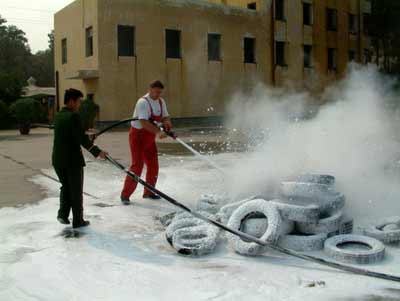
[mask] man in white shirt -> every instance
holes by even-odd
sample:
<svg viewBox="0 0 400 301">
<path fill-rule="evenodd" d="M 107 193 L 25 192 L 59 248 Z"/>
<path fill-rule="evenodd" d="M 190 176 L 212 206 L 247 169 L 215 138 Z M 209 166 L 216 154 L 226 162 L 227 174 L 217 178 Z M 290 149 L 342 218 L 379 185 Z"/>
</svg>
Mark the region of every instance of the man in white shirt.
<svg viewBox="0 0 400 301">
<path fill-rule="evenodd" d="M 167 131 L 171 131 L 171 123 L 165 101 L 161 96 L 164 88 L 163 84 L 159 80 L 151 83 L 147 94 L 138 100 L 134 113 L 133 118 L 137 118 L 140 120 L 131 122 L 131 127 L 129 135 L 129 139 L 131 154 L 131 164 L 130 171 L 141 177 L 141 175 L 144 165 L 147 167 L 146 182 L 155 187 L 157 180 L 159 167 L 158 162 L 158 153 L 156 143 L 156 137 L 163 139 L 168 136 L 156 126 L 154 122 L 162 124 L 163 128 Z M 137 187 L 137 183 L 127 175 L 121 195 L 121 202 L 125 205 L 129 205 L 131 196 Z M 143 198 L 159 199 L 160 197 L 151 193 L 151 192 L 145 188 Z"/>
</svg>

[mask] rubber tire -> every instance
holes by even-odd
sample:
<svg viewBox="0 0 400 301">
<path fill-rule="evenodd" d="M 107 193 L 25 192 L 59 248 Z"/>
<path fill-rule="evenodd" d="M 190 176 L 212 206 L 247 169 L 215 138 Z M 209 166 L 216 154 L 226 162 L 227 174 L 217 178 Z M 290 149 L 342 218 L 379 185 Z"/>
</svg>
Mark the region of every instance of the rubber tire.
<svg viewBox="0 0 400 301">
<path fill-rule="evenodd" d="M 165 235 L 168 242 L 172 245 L 172 240 L 174 232 L 178 230 L 179 229 L 190 228 L 206 224 L 205 222 L 199 219 L 191 217 L 192 218 L 184 218 L 176 220 L 174 218 L 174 220 L 167 228 L 165 232 Z"/>
<path fill-rule="evenodd" d="M 358 235 L 340 235 L 329 238 L 325 241 L 324 248 L 325 252 L 331 257 L 338 261 L 353 264 L 370 264 L 378 262 L 383 260 L 385 253 L 385 247 L 383 243 L 376 239 L 370 237 Z M 369 250 L 360 250 L 356 251 L 341 249 L 337 246 L 344 243 L 359 243 L 367 245 L 372 249 Z"/>
<path fill-rule="evenodd" d="M 380 222 L 376 225 L 368 228 L 364 230 L 364 235 L 377 239 L 386 244 L 390 244 L 399 242 L 400 240 L 400 229 L 388 231 L 382 231 L 382 227 L 383 228 L 388 225 L 393 224 L 400 224 L 400 217 L 389 217 Z"/>
<path fill-rule="evenodd" d="M 320 198 L 327 194 L 334 192 L 334 188 L 330 185 L 323 184 L 309 183 L 295 182 L 285 181 L 281 182 L 280 191 L 281 195 L 290 198 L 296 198 L 298 197 L 303 198 L 307 198 L 311 199 Z"/>
<path fill-rule="evenodd" d="M 216 214 L 220 209 L 226 202 L 226 200 L 220 197 L 213 195 L 202 195 L 200 199 L 198 201 L 196 206 L 196 210 L 199 211 L 203 211 L 207 212 L 211 214 Z"/>
<path fill-rule="evenodd" d="M 339 230 L 328 234 L 328 237 L 330 237 L 338 235 L 352 234 L 354 229 L 354 219 L 346 214 L 344 214 L 340 223 Z"/>
<path fill-rule="evenodd" d="M 343 216 L 343 212 L 336 212 L 338 213 L 332 215 L 325 218 L 320 219 L 318 222 L 297 222 L 296 224 L 296 228 L 300 233 L 305 234 L 317 234 L 326 233 L 324 234 L 335 232 L 339 232 L 340 227 Z"/>
<path fill-rule="evenodd" d="M 310 235 L 304 236 L 306 235 L 301 235 L 291 234 L 281 237 L 278 242 L 278 246 L 295 251 L 300 252 L 316 251 L 324 249 L 324 243 L 327 238 L 327 234 L 322 233 L 320 234 Z"/>
<path fill-rule="evenodd" d="M 262 236 L 265 232 L 268 226 L 268 220 L 265 218 L 252 218 L 250 217 L 243 221 L 240 230 L 243 232 L 258 238 L 262 237 Z M 292 221 L 286 220 L 281 220 L 280 234 L 281 236 L 286 235 L 290 233 L 294 230 L 296 224 Z"/>
<path fill-rule="evenodd" d="M 261 240 L 267 243 L 274 244 L 278 241 L 280 234 L 281 219 L 279 211 L 275 205 L 262 199 L 255 199 L 257 200 L 252 200 L 244 204 L 235 210 L 229 220 L 228 227 L 232 228 L 236 230 L 240 230 L 242 225 L 242 221 L 246 219 L 246 217 L 255 213 L 261 213 L 268 218 L 268 227 L 266 231 L 260 239 Z M 235 235 L 228 233 L 228 238 L 236 252 L 243 255 L 252 256 L 256 256 L 266 252 L 267 248 L 256 243 L 252 242 L 247 242 Z"/>
<path fill-rule="evenodd" d="M 234 211 L 242 205 L 252 200 L 256 199 L 256 197 L 252 197 L 246 199 L 228 204 L 224 206 L 220 209 L 216 215 L 219 220 L 224 224 L 227 224 L 230 218 Z"/>
<path fill-rule="evenodd" d="M 289 178 L 288 181 L 304 183 L 311 183 L 329 185 L 334 185 L 335 183 L 335 177 L 331 175 L 315 174 L 300 174 L 300 175 L 292 177 Z"/>
<path fill-rule="evenodd" d="M 219 230 L 218 228 L 207 225 L 201 225 L 201 226 L 179 229 L 174 232 L 172 239 L 172 246 L 176 249 L 178 253 L 187 256 L 201 256 L 209 254 L 213 252 L 217 246 Z M 195 237 L 200 235 L 205 237 L 197 238 Z"/>
<path fill-rule="evenodd" d="M 278 199 L 270 200 L 271 203 L 275 204 L 278 208 L 280 212 L 282 219 L 286 220 L 290 220 L 296 222 L 318 221 L 320 216 L 320 210 L 318 206 L 314 205 L 301 206 L 284 202 Z"/>
</svg>

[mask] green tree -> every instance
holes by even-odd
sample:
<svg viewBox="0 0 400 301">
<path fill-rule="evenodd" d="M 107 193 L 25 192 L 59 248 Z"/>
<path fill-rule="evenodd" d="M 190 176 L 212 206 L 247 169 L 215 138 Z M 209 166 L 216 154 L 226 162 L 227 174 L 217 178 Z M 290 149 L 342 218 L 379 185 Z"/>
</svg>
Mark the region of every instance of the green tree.
<svg viewBox="0 0 400 301">
<path fill-rule="evenodd" d="M 27 77 L 28 79 L 29 63 L 31 54 L 27 39 L 23 31 L 12 25 L 6 25 L 6 20 L 0 16 L 0 98 L 9 103 L 14 101 L 22 94 L 22 88 L 25 84 Z"/>
</svg>

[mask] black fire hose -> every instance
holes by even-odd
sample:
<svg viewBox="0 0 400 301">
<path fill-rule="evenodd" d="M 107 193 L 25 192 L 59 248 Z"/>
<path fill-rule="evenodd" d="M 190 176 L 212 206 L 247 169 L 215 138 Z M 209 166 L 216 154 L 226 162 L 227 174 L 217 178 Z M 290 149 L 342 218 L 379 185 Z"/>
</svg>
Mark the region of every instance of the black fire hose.
<svg viewBox="0 0 400 301">
<path fill-rule="evenodd" d="M 159 196 L 163 199 L 175 206 L 191 214 L 195 217 L 226 231 L 243 239 L 254 242 L 258 244 L 269 248 L 284 254 L 322 265 L 360 275 L 382 279 L 396 282 L 400 282 L 400 277 L 367 270 L 334 262 L 324 259 L 308 255 L 274 245 L 268 243 L 260 239 L 240 231 L 230 228 L 223 224 L 212 219 L 208 218 L 197 212 L 193 211 L 188 207 L 162 192 L 151 185 L 137 175 L 125 168 L 122 164 L 118 162 L 109 155 L 105 158 L 112 164 L 121 170 L 138 183 L 139 183 L 145 187 L 154 194 Z"/>
</svg>

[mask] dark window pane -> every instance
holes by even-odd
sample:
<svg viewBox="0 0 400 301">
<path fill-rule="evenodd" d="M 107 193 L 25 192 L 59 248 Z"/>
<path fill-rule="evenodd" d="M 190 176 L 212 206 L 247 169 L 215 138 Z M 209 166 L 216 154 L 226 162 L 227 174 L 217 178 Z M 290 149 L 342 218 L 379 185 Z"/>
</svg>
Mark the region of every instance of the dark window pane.
<svg viewBox="0 0 400 301">
<path fill-rule="evenodd" d="M 332 31 L 337 31 L 337 10 L 335 9 L 327 9 L 327 30 Z"/>
<path fill-rule="evenodd" d="M 219 34 L 208 34 L 208 60 L 211 61 L 220 61 L 221 59 L 221 35 Z"/>
<path fill-rule="evenodd" d="M 285 18 L 284 7 L 285 9 L 284 0 L 276 0 L 275 3 L 275 19 L 278 20 L 284 20 Z"/>
<path fill-rule="evenodd" d="M 135 56 L 135 28 L 132 26 L 126 26 L 118 25 L 118 56 L 122 56 L 131 57 Z"/>
<path fill-rule="evenodd" d="M 311 68 L 312 66 L 312 46 L 308 45 L 304 45 L 304 68 Z"/>
<path fill-rule="evenodd" d="M 248 3 L 247 6 L 248 9 L 255 10 L 257 9 L 257 3 L 255 2 L 251 2 L 253 3 Z"/>
<path fill-rule="evenodd" d="M 61 45 L 62 43 L 62 64 L 66 64 L 67 62 L 67 39 L 63 39 Z"/>
<path fill-rule="evenodd" d="M 303 3 L 303 24 L 306 25 L 312 25 L 313 21 L 313 16 L 312 5 L 309 3 Z"/>
<path fill-rule="evenodd" d="M 349 14 L 349 32 L 352 33 L 357 33 L 357 19 L 356 15 L 352 14 Z"/>
<path fill-rule="evenodd" d="M 177 30 L 171 30 L 167 29 L 166 32 L 166 57 L 169 58 L 181 58 L 181 32 Z"/>
<path fill-rule="evenodd" d="M 276 65 L 281 66 L 286 66 L 285 55 L 285 42 L 276 42 L 275 47 L 275 57 Z"/>
<path fill-rule="evenodd" d="M 371 17 L 370 14 L 364 14 L 363 17 L 363 32 L 366 34 L 368 34 L 368 30 L 370 26 L 370 21 Z"/>
<path fill-rule="evenodd" d="M 329 48 L 328 51 L 328 70 L 336 70 L 337 66 L 336 49 L 333 48 Z"/>
<path fill-rule="evenodd" d="M 93 31 L 92 27 L 90 27 L 86 29 L 86 56 L 89 57 L 93 55 Z"/>
<path fill-rule="evenodd" d="M 254 63 L 256 62 L 255 55 L 255 39 L 253 38 L 244 38 L 244 62 L 247 63 Z"/>
<path fill-rule="evenodd" d="M 369 49 L 364 49 L 364 63 L 367 64 L 371 62 L 372 60 L 371 53 Z"/>
</svg>

